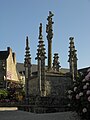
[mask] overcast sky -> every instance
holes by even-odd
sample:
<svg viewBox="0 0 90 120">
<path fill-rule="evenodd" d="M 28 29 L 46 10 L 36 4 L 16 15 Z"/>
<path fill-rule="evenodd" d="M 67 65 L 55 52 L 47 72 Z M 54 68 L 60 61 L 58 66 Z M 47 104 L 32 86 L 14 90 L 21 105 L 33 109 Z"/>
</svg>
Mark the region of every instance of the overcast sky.
<svg viewBox="0 0 90 120">
<path fill-rule="evenodd" d="M 75 45 L 76 50 L 77 48 L 78 64 L 78 68 L 82 68 L 90 66 L 90 54 L 89 56 L 90 48 L 90 0 L 0 0 L 0 51 L 5 50 L 8 48 L 6 47 L 11 47 L 14 53 L 15 51 L 16 55 L 17 62 L 24 62 L 25 48 L 25 40 L 27 35 L 29 37 L 30 49 L 32 59 L 32 63 L 38 63 L 35 60 L 37 50 L 39 31 L 39 25 L 41 21 L 43 25 L 43 38 L 45 42 L 46 51 L 47 53 L 47 45 L 46 30 L 47 18 L 50 10 L 54 13 L 53 22 L 54 20 L 53 29 L 54 35 L 53 39 L 52 48 L 53 55 L 55 52 L 59 53 L 59 58 L 61 66 L 62 67 L 68 68 L 69 66 L 68 62 L 69 41 L 69 37 L 74 37 Z M 47 65 L 47 60 L 46 63 Z"/>
</svg>

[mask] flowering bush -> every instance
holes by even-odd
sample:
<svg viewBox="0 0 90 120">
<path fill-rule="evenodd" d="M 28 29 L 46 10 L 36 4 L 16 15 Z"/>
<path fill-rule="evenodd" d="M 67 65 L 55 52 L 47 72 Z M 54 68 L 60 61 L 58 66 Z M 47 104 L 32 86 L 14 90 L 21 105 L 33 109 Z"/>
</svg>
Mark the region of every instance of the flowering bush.
<svg viewBox="0 0 90 120">
<path fill-rule="evenodd" d="M 77 78 L 76 79 L 73 83 L 73 85 L 71 89 L 69 90 L 68 90 L 67 94 L 68 92 L 69 103 L 69 107 L 70 105 L 71 109 L 76 111 L 81 117 L 86 119 L 89 120 L 90 120 L 90 69 L 88 69 L 86 73 L 87 74 L 79 74 L 79 77 Z"/>
</svg>

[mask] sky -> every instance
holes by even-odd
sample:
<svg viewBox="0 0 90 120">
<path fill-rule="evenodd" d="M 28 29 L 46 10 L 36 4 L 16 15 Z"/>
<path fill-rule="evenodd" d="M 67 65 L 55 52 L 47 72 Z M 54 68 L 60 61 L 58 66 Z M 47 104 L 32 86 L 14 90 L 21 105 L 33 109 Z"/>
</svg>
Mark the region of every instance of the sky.
<svg viewBox="0 0 90 120">
<path fill-rule="evenodd" d="M 53 31 L 54 35 L 52 41 L 52 58 L 54 53 L 58 53 L 59 54 L 59 58 L 60 64 L 62 68 L 69 68 L 68 58 L 69 44 L 69 39 L 70 37 L 74 37 L 74 41 L 75 47 L 77 50 L 78 64 L 78 68 L 82 68 L 90 66 L 90 54 L 89 56 L 90 46 L 90 0 L 0 0 L 0 51 L 5 50 L 7 50 L 7 47 L 11 47 L 12 51 L 16 53 L 16 58 L 17 62 L 19 62 L 23 63 L 24 61 L 26 38 L 27 35 L 29 38 L 29 42 L 31 57 L 32 64 L 36 64 L 37 62 L 35 59 L 37 51 L 38 40 L 39 32 L 39 24 L 42 23 L 43 27 L 43 37 L 46 49 L 46 54 L 48 47 L 47 49 L 48 43 L 47 45 L 46 30 L 47 18 L 49 14 L 49 11 L 53 11 L 51 12 L 54 13 L 53 20 L 54 22 L 53 27 Z M 47 65 L 47 60 L 46 63 Z"/>
</svg>

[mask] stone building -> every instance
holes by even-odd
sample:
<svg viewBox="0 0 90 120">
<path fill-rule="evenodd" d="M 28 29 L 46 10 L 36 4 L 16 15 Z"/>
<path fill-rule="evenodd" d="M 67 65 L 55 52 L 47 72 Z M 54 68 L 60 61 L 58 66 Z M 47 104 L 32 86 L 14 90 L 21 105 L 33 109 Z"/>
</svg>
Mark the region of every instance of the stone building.
<svg viewBox="0 0 90 120">
<path fill-rule="evenodd" d="M 9 46 L 6 51 L 0 51 L 0 88 L 7 88 L 10 82 L 11 83 L 19 83 L 21 78 L 18 71 L 17 72 L 16 65 L 16 56 L 14 52 L 12 52 L 12 50 Z"/>
</svg>

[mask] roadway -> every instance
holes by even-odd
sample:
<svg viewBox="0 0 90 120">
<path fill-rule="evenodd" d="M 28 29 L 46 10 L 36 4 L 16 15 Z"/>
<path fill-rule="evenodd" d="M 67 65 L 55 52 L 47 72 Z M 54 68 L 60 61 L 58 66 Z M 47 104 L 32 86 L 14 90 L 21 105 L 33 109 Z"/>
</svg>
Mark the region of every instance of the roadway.
<svg viewBox="0 0 90 120">
<path fill-rule="evenodd" d="M 79 120 L 79 119 L 76 113 L 70 112 L 65 112 L 55 113 L 51 113 L 37 114 L 23 111 L 15 110 L 1 110 L 0 113 L 0 120 Z"/>
</svg>

